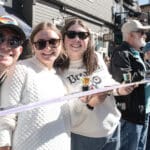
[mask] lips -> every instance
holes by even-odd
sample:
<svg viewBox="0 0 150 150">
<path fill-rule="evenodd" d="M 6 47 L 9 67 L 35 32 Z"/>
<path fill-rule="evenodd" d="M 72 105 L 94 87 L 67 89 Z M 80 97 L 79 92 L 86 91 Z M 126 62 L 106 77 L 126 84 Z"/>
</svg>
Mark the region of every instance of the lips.
<svg viewBox="0 0 150 150">
<path fill-rule="evenodd" d="M 80 48 L 81 46 L 81 44 L 72 44 L 71 47 L 76 48 Z"/>
<path fill-rule="evenodd" d="M 56 55 L 56 54 L 53 50 L 53 52 L 46 53 L 42 53 L 42 56 L 45 58 L 49 58 Z"/>
</svg>

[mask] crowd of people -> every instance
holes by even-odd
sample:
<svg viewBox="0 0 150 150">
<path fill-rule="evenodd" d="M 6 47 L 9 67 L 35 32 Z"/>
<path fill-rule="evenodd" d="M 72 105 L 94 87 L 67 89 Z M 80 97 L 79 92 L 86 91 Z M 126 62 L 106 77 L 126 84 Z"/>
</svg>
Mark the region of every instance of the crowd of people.
<svg viewBox="0 0 150 150">
<path fill-rule="evenodd" d="M 49 22 L 42 22 L 36 25 L 32 31 L 30 38 L 30 45 L 33 53 L 32 57 L 17 61 L 23 50 L 22 44 L 25 40 L 25 34 L 16 20 L 9 16 L 2 16 L 0 19 L 0 82 L 1 86 L 0 93 L 0 107 L 5 108 L 16 105 L 25 105 L 30 103 L 63 97 L 67 94 L 102 88 L 114 85 L 121 85 L 124 81 L 123 74 L 127 73 L 131 74 L 131 82 L 135 82 L 140 81 L 145 78 L 146 71 L 149 69 L 147 63 L 149 63 L 148 52 L 150 48 L 149 42 L 145 47 L 146 41 L 145 31 L 149 30 L 150 26 L 143 26 L 138 20 L 132 20 L 128 21 L 122 26 L 123 42 L 119 47 L 115 49 L 109 61 L 109 65 L 105 63 L 103 57 L 98 53 L 95 50 L 90 30 L 84 21 L 78 18 L 71 18 L 66 20 L 64 26 L 61 31 L 53 24 Z M 147 83 L 143 84 L 135 84 L 114 89 L 86 96 L 73 98 L 19 113 L 5 115 L 0 117 L 0 150 L 25 150 L 29 149 L 34 150 L 149 150 L 150 136 L 149 122 L 150 102 L 149 96 L 150 84 Z M 141 49 L 143 46 L 143 52 Z"/>
</svg>

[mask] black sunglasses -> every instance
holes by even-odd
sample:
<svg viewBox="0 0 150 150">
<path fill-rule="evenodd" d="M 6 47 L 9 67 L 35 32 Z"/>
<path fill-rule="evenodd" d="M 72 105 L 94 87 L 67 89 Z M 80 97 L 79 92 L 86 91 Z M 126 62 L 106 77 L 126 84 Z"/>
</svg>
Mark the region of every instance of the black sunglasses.
<svg viewBox="0 0 150 150">
<path fill-rule="evenodd" d="M 48 40 L 40 39 L 36 42 L 33 42 L 33 44 L 34 44 L 36 49 L 39 50 L 43 50 L 45 47 L 46 49 L 47 41 L 48 43 L 49 44 L 51 48 L 57 48 L 60 44 L 60 40 L 62 39 L 55 39 L 53 38 Z"/>
<path fill-rule="evenodd" d="M 142 30 L 138 30 L 136 31 L 132 31 L 135 32 L 140 33 L 142 35 L 146 34 L 146 31 Z"/>
<path fill-rule="evenodd" d="M 86 39 L 90 34 L 88 33 L 90 32 L 82 32 L 70 31 L 66 31 L 65 34 L 66 34 L 68 38 L 72 39 L 76 37 L 77 36 L 82 40 Z"/>
<path fill-rule="evenodd" d="M 6 39 L 4 35 L 2 34 L 4 33 L 0 33 L 0 44 L 5 43 L 3 42 L 7 41 L 8 46 L 13 49 L 16 48 L 22 44 L 22 40 L 18 39 L 20 38 L 16 36 L 12 36 Z"/>
</svg>

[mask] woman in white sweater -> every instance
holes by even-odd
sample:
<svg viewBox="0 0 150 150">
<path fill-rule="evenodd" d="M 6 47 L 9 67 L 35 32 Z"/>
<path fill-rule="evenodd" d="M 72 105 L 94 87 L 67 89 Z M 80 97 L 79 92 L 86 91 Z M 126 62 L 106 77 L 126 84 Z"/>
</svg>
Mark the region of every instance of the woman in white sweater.
<svg viewBox="0 0 150 150">
<path fill-rule="evenodd" d="M 82 103 L 80 99 L 77 99 L 68 103 L 63 106 L 66 111 L 67 109 L 71 116 L 71 145 L 71 150 L 113 150 L 118 150 L 120 142 L 119 136 L 120 134 L 119 127 L 120 113 L 117 108 L 115 102 L 113 95 L 107 96 L 105 91 L 104 93 L 100 93 L 93 96 L 88 96 L 88 104 Z M 82 81 L 86 77 L 90 77 L 90 83 L 89 88 L 98 88 L 112 85 L 116 83 L 111 77 L 103 60 L 102 57 L 94 52 L 94 48 L 92 44 L 92 39 L 88 28 L 83 21 L 77 18 L 72 18 L 74 19 L 67 20 L 65 25 L 62 31 L 64 47 L 66 54 L 63 59 L 60 59 L 56 61 L 55 65 L 65 84 L 69 92 L 69 93 L 78 92 L 82 91 Z M 121 88 L 114 91 L 113 94 L 117 95 L 119 94 L 124 95 L 130 93 L 133 89 L 133 87 L 126 88 Z M 100 104 L 95 106 L 95 101 L 89 101 L 92 99 L 90 98 L 98 100 Z"/>
<path fill-rule="evenodd" d="M 4 83 L 1 90 L 1 107 L 5 107 L 13 105 L 22 104 L 26 104 L 38 101 L 42 101 L 59 97 L 64 96 L 66 91 L 62 82 L 58 76 L 57 76 L 53 67 L 53 63 L 62 52 L 61 35 L 60 31 L 53 25 L 46 22 L 42 22 L 36 26 L 31 34 L 31 41 L 32 49 L 35 55 L 34 57 L 21 61 L 14 67 L 10 71 L 8 77 Z M 25 112 L 10 115 L 6 116 L 0 118 L 0 150 L 6 150 L 5 147 L 7 146 L 12 150 L 70 150 L 70 139 L 66 131 L 66 130 L 63 118 L 61 115 L 61 105 L 64 103 L 58 103 L 48 106 L 42 107 Z"/>
</svg>

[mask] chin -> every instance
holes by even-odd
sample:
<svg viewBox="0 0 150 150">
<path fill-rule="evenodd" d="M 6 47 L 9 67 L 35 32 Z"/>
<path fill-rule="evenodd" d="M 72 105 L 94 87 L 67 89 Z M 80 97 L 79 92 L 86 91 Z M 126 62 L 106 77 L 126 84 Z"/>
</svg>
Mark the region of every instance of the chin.
<svg viewBox="0 0 150 150">
<path fill-rule="evenodd" d="M 1 63 L 0 61 L 0 65 L 3 66 L 8 67 L 12 66 L 13 63 Z"/>
</svg>

